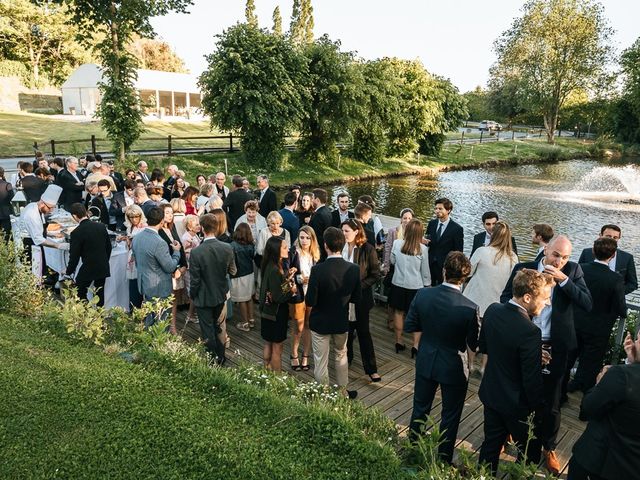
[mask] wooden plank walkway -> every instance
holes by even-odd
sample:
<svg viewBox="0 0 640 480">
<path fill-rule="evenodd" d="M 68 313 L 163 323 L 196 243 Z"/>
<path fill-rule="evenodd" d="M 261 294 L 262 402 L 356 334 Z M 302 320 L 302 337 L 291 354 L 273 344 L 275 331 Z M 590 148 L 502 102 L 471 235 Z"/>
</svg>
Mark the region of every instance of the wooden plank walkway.
<svg viewBox="0 0 640 480">
<path fill-rule="evenodd" d="M 405 335 L 407 350 L 399 354 L 395 354 L 393 333 L 387 329 L 387 315 L 385 306 L 375 306 L 371 312 L 371 331 L 373 338 L 379 372 L 383 380 L 378 383 L 371 383 L 362 366 L 358 342 L 354 344 L 354 359 L 349 371 L 349 389 L 358 390 L 358 400 L 368 406 L 377 408 L 395 422 L 401 435 L 406 435 L 412 409 L 414 377 L 414 362 L 410 357 L 409 348 L 411 344 L 410 337 Z M 458 434 L 457 448 L 462 448 L 474 452 L 478 451 L 483 439 L 483 409 L 477 393 L 480 383 L 480 378 L 471 377 Z M 262 365 L 263 342 L 260 336 L 260 319 L 256 314 L 256 327 L 250 332 L 244 332 L 235 328 L 237 318 L 230 319 L 227 324 L 227 332 L 231 339 L 231 343 L 227 353 L 229 363 L 234 366 L 242 359 Z M 570 394 L 570 401 L 563 409 L 562 425 L 557 453 L 563 469 L 561 479 L 566 477 L 567 464 L 571 455 L 571 448 L 587 425 L 578 419 L 579 406 L 581 398 L 581 394 Z M 200 334 L 200 330 L 197 324 L 190 323 L 184 326 L 185 312 L 179 312 L 178 321 L 178 329 L 188 341 L 198 341 Z M 313 368 L 306 372 L 292 372 L 289 366 L 290 336 L 285 343 L 283 354 L 283 370 L 303 381 L 313 381 Z M 431 414 L 436 421 L 440 421 L 441 403 L 440 392 L 438 391 Z M 510 455 L 503 454 L 503 460 L 514 460 Z M 330 369 L 331 379 L 335 378 L 331 360 Z"/>
</svg>

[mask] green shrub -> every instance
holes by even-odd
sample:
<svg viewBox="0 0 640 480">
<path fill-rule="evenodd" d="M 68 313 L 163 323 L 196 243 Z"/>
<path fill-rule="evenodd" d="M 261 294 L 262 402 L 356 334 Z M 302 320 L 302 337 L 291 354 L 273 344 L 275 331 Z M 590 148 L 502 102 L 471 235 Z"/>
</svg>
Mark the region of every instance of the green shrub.
<svg viewBox="0 0 640 480">
<path fill-rule="evenodd" d="M 0 77 L 15 77 L 19 78 L 21 83 L 25 86 L 31 86 L 31 74 L 29 70 L 25 64 L 21 62 L 13 60 L 0 60 Z"/>
<path fill-rule="evenodd" d="M 43 308 L 49 300 L 49 296 L 44 289 L 40 286 L 38 278 L 32 274 L 31 267 L 22 261 L 22 248 L 17 249 L 15 243 L 0 241 L 0 312 L 10 313 L 27 318 L 38 318 L 43 312 Z"/>
</svg>

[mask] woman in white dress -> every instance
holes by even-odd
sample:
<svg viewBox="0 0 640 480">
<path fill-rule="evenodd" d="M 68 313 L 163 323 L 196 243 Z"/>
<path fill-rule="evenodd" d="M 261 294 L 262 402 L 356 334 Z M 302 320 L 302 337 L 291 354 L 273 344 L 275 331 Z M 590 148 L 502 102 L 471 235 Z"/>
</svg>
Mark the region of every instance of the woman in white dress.
<svg viewBox="0 0 640 480">
<path fill-rule="evenodd" d="M 512 235 L 509 227 L 504 221 L 498 221 L 493 229 L 489 245 L 477 249 L 471 258 L 471 277 L 462 294 L 478 305 L 480 318 L 482 318 L 486 309 L 493 303 L 499 302 L 500 296 L 504 288 L 514 266 L 518 261 L 518 256 L 514 253 L 511 239 Z M 474 371 L 475 352 L 468 351 L 470 371 Z M 483 374 L 486 361 L 486 355 L 479 373 Z"/>
</svg>

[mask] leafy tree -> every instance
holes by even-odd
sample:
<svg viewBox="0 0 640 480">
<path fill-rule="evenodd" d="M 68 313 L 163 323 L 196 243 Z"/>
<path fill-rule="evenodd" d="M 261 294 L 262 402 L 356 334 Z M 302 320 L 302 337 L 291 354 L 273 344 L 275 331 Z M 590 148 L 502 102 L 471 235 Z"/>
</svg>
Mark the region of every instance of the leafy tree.
<svg viewBox="0 0 640 480">
<path fill-rule="evenodd" d="M 612 115 L 613 130 L 620 140 L 628 142 L 640 143 L 640 38 L 638 38 L 631 47 L 627 48 L 622 54 L 620 59 L 620 63 L 624 77 L 623 94 L 614 104 Z"/>
<path fill-rule="evenodd" d="M 313 31 L 314 25 L 313 12 L 313 8 L 311 4 L 311 0 L 294 0 L 293 2 L 292 15 L 290 25 L 289 35 L 293 43 L 301 45 L 305 44 L 309 44 L 313 42 Z"/>
<path fill-rule="evenodd" d="M 276 35 L 281 36 L 283 35 L 282 18 L 279 6 L 276 6 L 273 12 L 272 21 L 273 19 L 273 34 Z"/>
<path fill-rule="evenodd" d="M 182 73 L 188 73 L 183 59 L 178 56 L 168 43 L 155 39 L 143 38 L 136 35 L 126 49 L 137 59 L 139 66 L 143 69 Z"/>
<path fill-rule="evenodd" d="M 306 47 L 304 51 L 308 64 L 308 73 L 305 86 L 310 95 L 305 109 L 307 113 L 301 124 L 301 138 L 299 145 L 301 154 L 318 161 L 333 160 L 337 154 L 336 142 L 347 137 L 363 116 L 363 110 L 361 106 L 363 82 L 361 71 L 355 66 L 352 52 L 340 52 L 340 41 L 333 42 L 325 35 Z"/>
<path fill-rule="evenodd" d="M 516 96 L 527 109 L 538 112 L 542 115 L 549 143 L 553 143 L 560 110 L 570 94 L 578 89 L 590 90 L 596 87 L 603 77 L 611 55 L 610 39 L 612 31 L 607 25 L 602 6 L 594 0 L 528 0 L 523 7 L 523 15 L 514 21 L 511 27 L 494 43 L 498 59 L 491 71 L 491 76 L 498 84 L 516 87 Z"/>
<path fill-rule="evenodd" d="M 245 18 L 248 25 L 257 28 L 258 26 L 258 19 L 254 9 L 256 9 L 254 0 L 246 0 L 245 14 Z"/>
<path fill-rule="evenodd" d="M 485 119 L 489 119 L 493 117 L 489 103 L 488 92 L 484 90 L 478 85 L 474 90 L 467 92 L 462 95 L 465 99 L 467 103 L 468 113 L 468 119 L 473 120 L 480 121 Z"/>
<path fill-rule="evenodd" d="M 100 85 L 102 99 L 96 115 L 101 119 L 109 139 L 114 143 L 114 150 L 120 159 L 124 160 L 126 151 L 140 135 L 144 129 L 142 122 L 142 114 L 134 84 L 136 77 L 137 60 L 125 49 L 135 34 L 145 37 L 151 37 L 155 34 L 149 18 L 165 15 L 171 11 L 184 12 L 192 0 L 106 0 L 98 2 L 94 0 L 57 0 L 70 5 L 74 22 L 87 32 L 95 32 L 104 38 L 97 46 L 106 81 Z M 89 44 L 88 35 L 82 38 Z"/>
<path fill-rule="evenodd" d="M 507 128 L 510 128 L 514 122 L 521 121 L 529 112 L 526 107 L 526 99 L 521 95 L 519 81 L 508 76 L 503 77 L 499 76 L 494 76 L 489 83 L 489 90 L 487 96 L 488 106 L 491 113 L 487 118 L 494 118 L 508 123 Z"/>
<path fill-rule="evenodd" d="M 43 75 L 56 84 L 61 84 L 72 69 L 90 59 L 90 50 L 80 48 L 74 37 L 79 32 L 75 26 L 66 24 L 70 18 L 68 8 L 51 1 L 32 2 L 28 0 L 0 0 L 0 40 L 2 54 L 6 59 L 19 61 L 27 65 L 31 73 L 31 86 L 41 85 Z"/>
<path fill-rule="evenodd" d="M 200 77 L 199 82 L 203 95 L 203 110 L 211 117 L 211 123 L 225 130 L 238 130 L 243 136 L 242 144 L 244 153 L 249 160 L 264 168 L 274 168 L 279 165 L 283 152 L 285 136 L 293 129 L 299 127 L 300 121 L 304 116 L 307 93 L 302 87 L 306 72 L 306 60 L 302 53 L 283 38 L 258 29 L 247 24 L 237 24 L 217 36 L 216 51 L 207 56 L 208 68 Z"/>
</svg>

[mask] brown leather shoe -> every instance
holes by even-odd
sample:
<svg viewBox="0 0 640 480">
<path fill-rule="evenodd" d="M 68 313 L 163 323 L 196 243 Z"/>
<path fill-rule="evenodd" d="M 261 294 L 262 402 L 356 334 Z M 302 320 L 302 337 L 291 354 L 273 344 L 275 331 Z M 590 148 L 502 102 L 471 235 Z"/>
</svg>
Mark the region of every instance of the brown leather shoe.
<svg viewBox="0 0 640 480">
<path fill-rule="evenodd" d="M 545 463 L 547 468 L 552 474 L 557 475 L 560 473 L 560 465 L 557 457 L 554 450 L 550 450 L 552 451 L 542 450 L 545 458 Z"/>
</svg>

